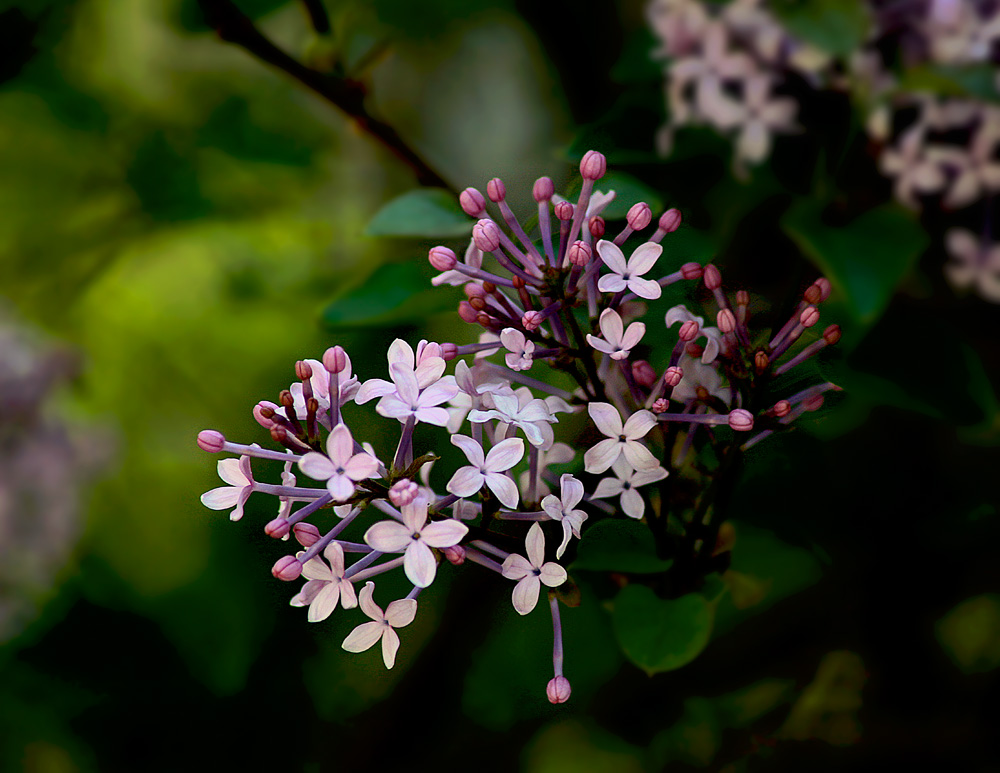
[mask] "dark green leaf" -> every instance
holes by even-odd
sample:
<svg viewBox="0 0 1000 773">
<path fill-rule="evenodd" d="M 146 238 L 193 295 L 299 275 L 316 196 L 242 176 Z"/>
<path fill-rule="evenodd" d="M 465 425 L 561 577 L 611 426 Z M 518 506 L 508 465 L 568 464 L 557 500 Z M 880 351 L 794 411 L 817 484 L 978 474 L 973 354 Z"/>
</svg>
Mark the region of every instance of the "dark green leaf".
<svg viewBox="0 0 1000 773">
<path fill-rule="evenodd" d="M 630 573 L 652 573 L 666 571 L 673 562 L 657 557 L 654 539 L 648 527 L 638 521 L 609 519 L 596 524 L 585 532 L 579 546 L 577 558 L 571 567 L 575 570 L 611 571 Z"/>
<path fill-rule="evenodd" d="M 708 644 L 713 624 L 713 606 L 700 594 L 689 594 L 678 599 L 666 600 L 658 598 L 652 590 L 644 586 L 633 584 L 623 589 L 614 602 L 613 625 L 617 638 L 628 658 L 650 675 L 679 668 L 692 661 Z"/>
<path fill-rule="evenodd" d="M 423 321 L 428 314 L 441 312 L 456 305 L 448 292 L 430 287 L 421 265 L 411 262 L 386 264 L 380 267 L 360 286 L 347 291 L 324 310 L 322 317 L 326 326 L 389 325 Z"/>
<path fill-rule="evenodd" d="M 663 201 L 659 194 L 653 189 L 627 173 L 610 171 L 594 186 L 601 191 L 613 190 L 616 194 L 615 199 L 604 209 L 603 216 L 608 220 L 624 219 L 629 209 L 636 203 L 642 201 L 648 204 L 657 218 L 663 207 Z"/>
<path fill-rule="evenodd" d="M 792 35 L 833 55 L 848 56 L 865 42 L 871 23 L 867 4 L 857 0 L 775 0 L 770 6 L 783 25 Z"/>
<path fill-rule="evenodd" d="M 995 102 L 1000 99 L 995 84 L 995 68 L 988 64 L 965 66 L 946 65 L 938 64 L 914 68 L 904 73 L 899 84 L 899 92 L 908 93 L 915 91 L 934 93 L 941 96 L 968 97 Z"/>
<path fill-rule="evenodd" d="M 468 234 L 473 226 L 472 220 L 465 214 L 452 194 L 442 189 L 417 189 L 406 193 L 394 199 L 382 207 L 365 228 L 366 235 L 374 236 L 413 237 L 419 238 L 456 237 Z"/>
</svg>

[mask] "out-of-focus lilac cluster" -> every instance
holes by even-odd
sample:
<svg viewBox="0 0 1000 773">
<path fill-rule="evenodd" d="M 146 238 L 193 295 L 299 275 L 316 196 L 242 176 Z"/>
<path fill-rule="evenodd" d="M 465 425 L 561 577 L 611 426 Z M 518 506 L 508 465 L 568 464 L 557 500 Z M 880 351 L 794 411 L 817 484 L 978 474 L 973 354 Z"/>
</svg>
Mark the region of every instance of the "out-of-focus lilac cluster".
<svg viewBox="0 0 1000 773">
<path fill-rule="evenodd" d="M 572 688 L 564 674 L 558 589 L 570 580 L 564 563 L 588 521 L 619 517 L 693 528 L 691 512 L 668 513 L 662 486 L 690 461 L 697 436 L 728 454 L 753 445 L 819 407 L 832 384 L 819 382 L 788 398 L 771 401 L 773 381 L 839 339 L 836 325 L 816 336 L 819 308 L 831 285 L 822 277 L 807 288 L 793 314 L 778 331 L 753 329 L 747 291 L 726 295 L 718 268 L 689 262 L 664 269 L 662 241 L 679 228 L 682 215 L 674 208 L 657 217 L 644 202 L 631 207 L 621 232 L 609 235 L 601 212 L 615 194 L 595 190 L 606 169 L 605 157 L 591 150 L 581 161 L 582 188 L 573 203 L 557 195 L 546 176 L 534 183 L 538 230 L 530 235 L 508 205 L 503 181 L 491 179 L 484 195 L 471 187 L 460 194 L 461 207 L 477 221 L 463 260 L 445 246 L 431 248 L 428 260 L 440 272 L 433 284 L 462 286 L 466 297 L 457 310 L 461 319 L 481 329 L 478 344 L 394 341 L 387 353 L 387 376 L 360 381 L 347 351 L 334 345 L 319 358 L 296 362 L 296 381 L 273 402 L 259 401 L 253 413 L 278 450 L 231 442 L 215 429 L 202 431 L 197 442 L 207 452 L 232 454 L 217 464 L 225 485 L 203 494 L 202 503 L 240 520 L 248 496 L 260 492 L 277 497 L 276 515 L 263 529 L 276 540 L 293 537 L 301 549 L 278 558 L 271 572 L 282 581 L 306 580 L 290 603 L 307 608 L 310 622 L 325 620 L 337 608 L 360 608 L 367 618 L 344 639 L 343 648 L 356 653 L 380 644 L 385 666 L 392 668 L 401 641 L 397 632 L 415 619 L 419 594 L 436 580 L 441 565 L 474 564 L 511 582 L 512 607 L 523 616 L 533 610 L 545 585 L 553 624 L 553 676 L 545 693 L 554 704 L 568 700 Z M 640 320 L 671 284 L 701 281 L 713 300 L 716 327 L 679 305 Z M 394 455 L 382 458 L 350 429 L 355 410 L 375 400 L 375 412 L 400 432 Z M 402 571 L 413 590 L 383 608 L 375 602 L 375 577 L 397 570 Z M 284 462 L 279 483 L 258 481 L 251 463 L 258 458 Z M 435 465 L 446 433 L 461 462 L 443 475 Z M 414 429 L 419 423 L 443 429 L 438 445 L 417 447 Z M 584 431 L 558 432 L 573 413 L 584 414 Z M 341 536 L 353 523 L 361 540 Z"/>
</svg>

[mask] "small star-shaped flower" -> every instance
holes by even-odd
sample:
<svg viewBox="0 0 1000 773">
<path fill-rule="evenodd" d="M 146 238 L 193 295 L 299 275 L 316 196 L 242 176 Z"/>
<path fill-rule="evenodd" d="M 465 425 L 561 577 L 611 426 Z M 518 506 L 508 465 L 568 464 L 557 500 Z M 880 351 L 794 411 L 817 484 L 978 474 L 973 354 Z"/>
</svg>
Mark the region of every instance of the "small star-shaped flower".
<svg viewBox="0 0 1000 773">
<path fill-rule="evenodd" d="M 527 559 L 517 554 L 510 554 L 502 565 L 502 574 L 506 578 L 518 581 L 513 591 L 512 598 L 514 608 L 521 615 L 527 615 L 536 605 L 542 583 L 549 587 L 557 587 L 567 580 L 566 570 L 554 562 L 544 563 L 544 534 L 539 524 L 535 522 L 531 527 L 525 540 Z"/>
</svg>

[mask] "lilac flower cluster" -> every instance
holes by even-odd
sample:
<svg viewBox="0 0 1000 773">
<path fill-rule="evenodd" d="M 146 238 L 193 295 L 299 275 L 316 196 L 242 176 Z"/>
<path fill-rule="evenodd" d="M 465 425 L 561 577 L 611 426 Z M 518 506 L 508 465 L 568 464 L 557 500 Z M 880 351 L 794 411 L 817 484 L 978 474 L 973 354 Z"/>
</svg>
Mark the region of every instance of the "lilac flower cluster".
<svg viewBox="0 0 1000 773">
<path fill-rule="evenodd" d="M 462 319 L 482 329 L 478 344 L 395 341 L 388 349 L 388 377 L 358 381 L 346 351 L 335 345 L 319 359 L 296 362 L 296 380 L 275 402 L 258 402 L 253 414 L 281 451 L 230 442 L 216 430 L 201 431 L 197 442 L 206 452 L 235 454 L 217 464 L 226 485 L 203 494 L 202 503 L 240 519 L 248 496 L 257 492 L 278 497 L 278 513 L 264 528 L 273 539 L 295 538 L 302 550 L 280 557 L 271 571 L 281 581 L 307 580 L 290 603 L 308 608 L 308 621 L 321 622 L 337 608 L 359 608 L 368 618 L 344 639 L 343 648 L 356 653 L 380 644 L 385 667 L 392 668 L 401 641 L 397 632 L 415 619 L 418 595 L 435 581 L 442 558 L 450 565 L 474 564 L 512 582 L 512 607 L 523 616 L 533 610 L 545 585 L 554 628 L 553 675 L 545 691 L 553 704 L 568 700 L 572 688 L 565 675 L 558 593 L 570 579 L 562 560 L 588 520 L 605 517 L 667 520 L 665 499 L 652 486 L 683 466 L 700 429 L 703 440 L 738 450 L 731 441 L 743 434 L 748 448 L 820 405 L 831 383 L 822 383 L 768 406 L 760 402 L 773 378 L 801 364 L 840 337 L 835 325 L 816 338 L 812 331 L 831 286 L 822 278 L 808 288 L 789 322 L 772 335 L 750 329 L 750 295 L 744 290 L 727 297 L 718 268 L 688 262 L 668 272 L 654 272 L 662 257 L 661 241 L 681 225 L 676 208 L 661 214 L 652 232 L 626 257 L 625 243 L 654 223 L 650 206 L 639 202 L 629 210 L 624 228 L 611 238 L 600 212 L 615 195 L 594 190 L 607 168 L 604 156 L 591 150 L 581 161 L 582 187 L 575 203 L 558 196 L 549 177 L 534 183 L 538 233 L 531 237 L 509 207 L 503 182 L 491 179 L 485 196 L 470 187 L 459 196 L 463 209 L 478 220 L 463 261 L 445 246 L 431 248 L 428 259 L 440 273 L 432 283 L 462 285 L 466 297 L 457 310 Z M 647 339 L 647 324 L 637 319 L 672 283 L 702 281 L 717 307 L 715 328 L 680 305 L 667 310 L 661 331 Z M 374 401 L 377 414 L 400 428 L 393 458 L 380 459 L 372 446 L 357 441 L 349 426 L 351 410 Z M 447 475 L 443 493 L 430 486 L 435 449 L 414 447 L 418 423 L 442 428 L 465 461 Z M 413 590 L 382 608 L 374 601 L 375 577 L 401 569 Z M 557 443 L 555 430 L 561 418 L 578 412 L 591 419 L 583 435 Z M 253 458 L 285 462 L 280 485 L 256 481 L 251 466 Z M 654 345 L 679 323 L 677 344 L 657 352 Z M 340 536 L 355 522 L 368 524 L 359 543 Z M 559 474 L 551 466 L 573 464 L 581 443 L 586 447 L 581 466 Z M 670 513 L 683 528 L 691 521 L 689 513 Z M 300 474 L 319 485 L 299 486 Z"/>
</svg>

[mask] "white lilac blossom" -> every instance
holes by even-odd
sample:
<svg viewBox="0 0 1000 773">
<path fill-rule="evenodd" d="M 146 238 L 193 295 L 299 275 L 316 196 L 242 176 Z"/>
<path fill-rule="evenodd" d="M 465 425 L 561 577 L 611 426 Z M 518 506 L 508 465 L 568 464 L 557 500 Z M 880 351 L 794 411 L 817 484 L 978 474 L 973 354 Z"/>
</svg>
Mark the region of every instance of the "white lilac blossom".
<svg viewBox="0 0 1000 773">
<path fill-rule="evenodd" d="M 327 455 L 314 452 L 306 453 L 299 462 L 299 466 L 303 473 L 318 481 L 326 481 L 327 489 L 336 502 L 342 502 L 350 498 L 355 492 L 355 483 L 375 475 L 378 471 L 379 461 L 367 452 L 354 453 L 354 442 L 349 429 L 343 424 L 339 424 L 333 428 L 327 440 Z"/>
<path fill-rule="evenodd" d="M 636 346 L 642 338 L 645 332 L 645 324 L 641 322 L 632 322 L 625 330 L 621 316 L 615 310 L 608 308 L 602 312 L 599 321 L 599 326 L 603 339 L 590 334 L 586 336 L 588 343 L 596 350 L 609 355 L 612 359 L 619 360 L 627 358 L 632 348 Z"/>
<path fill-rule="evenodd" d="M 639 471 L 634 469 L 621 458 L 611 467 L 615 477 L 606 477 L 599 482 L 593 494 L 593 498 L 605 498 L 620 496 L 620 502 L 621 508 L 625 515 L 635 519 L 640 519 L 645 513 L 645 503 L 637 488 L 666 478 L 668 473 L 661 465 L 653 469 Z"/>
<path fill-rule="evenodd" d="M 505 473 L 520 461 L 524 454 L 524 441 L 519 438 L 511 438 L 498 443 L 484 456 L 482 445 L 469 437 L 460 435 L 450 437 L 453 444 L 462 450 L 471 464 L 459 469 L 450 480 L 446 487 L 449 492 L 459 497 L 467 497 L 477 493 L 485 484 L 505 507 L 515 508 L 519 500 L 518 490 L 514 483 Z"/>
<path fill-rule="evenodd" d="M 360 608 L 373 621 L 359 625 L 347 636 L 342 645 L 343 649 L 353 653 L 366 651 L 381 640 L 383 661 L 387 669 L 391 669 L 394 664 L 400 641 L 395 629 L 405 627 L 413 621 L 417 610 L 417 600 L 408 598 L 391 602 L 384 612 L 373 600 L 374 583 L 369 581 L 359 593 Z"/>
<path fill-rule="evenodd" d="M 647 410 L 640 410 L 631 415 L 623 425 L 618 409 L 607 403 L 590 403 L 587 410 L 598 430 L 607 437 L 596 444 L 585 452 L 585 470 L 591 473 L 601 473 L 609 468 L 622 456 L 634 469 L 649 470 L 659 466 L 656 458 L 640 441 L 657 423 L 656 417 Z"/>
<path fill-rule="evenodd" d="M 364 537 L 366 543 L 376 550 L 385 553 L 404 552 L 404 570 L 407 577 L 416 587 L 423 588 L 429 586 L 435 578 L 437 562 L 431 548 L 445 549 L 457 545 L 468 532 L 468 527 L 457 521 L 449 519 L 427 523 L 428 511 L 427 501 L 418 501 L 402 507 L 403 524 L 396 521 L 382 521 L 369 528 Z"/>
<path fill-rule="evenodd" d="M 528 399 L 522 402 L 517 394 L 492 394 L 493 409 L 484 411 L 470 411 L 469 422 L 480 423 L 495 419 L 507 425 L 512 425 L 520 429 L 531 444 L 535 446 L 542 446 L 546 440 L 541 426 L 548 424 L 555 423 L 559 420 L 553 415 L 545 401 L 538 398 L 532 398 L 528 391 Z"/>
<path fill-rule="evenodd" d="M 598 289 L 602 292 L 623 292 L 627 290 L 642 298 L 654 300 L 660 297 L 662 291 L 660 285 L 654 280 L 644 279 L 643 275 L 650 271 L 656 263 L 662 252 L 662 245 L 648 242 L 641 245 L 634 251 L 627 262 L 621 249 L 611 241 L 600 240 L 597 245 L 597 252 L 612 273 L 601 276 L 598 282 Z"/>
<path fill-rule="evenodd" d="M 502 566 L 502 573 L 505 578 L 518 581 L 512 593 L 513 606 L 519 614 L 525 615 L 532 611 L 537 603 L 541 585 L 557 587 L 567 580 L 566 570 L 554 562 L 544 562 L 545 544 L 544 534 L 539 523 L 533 523 L 525 540 L 527 559 L 518 554 L 510 554 L 505 560 Z"/>
<path fill-rule="evenodd" d="M 422 390 L 439 381 L 446 367 L 443 358 L 427 349 L 425 341 L 421 341 L 418 347 L 422 356 L 418 357 L 410 345 L 401 339 L 396 339 L 390 347 L 387 355 L 390 376 L 393 376 L 394 365 L 413 374 L 417 382 L 418 389 Z M 398 387 L 397 383 L 375 378 L 367 381 L 359 388 L 355 401 L 359 404 L 363 404 L 376 397 L 382 397 L 397 393 Z"/>
<path fill-rule="evenodd" d="M 213 489 L 201 495 L 201 503 L 212 510 L 221 510 L 233 508 L 230 514 L 230 520 L 239 521 L 243 516 L 244 505 L 253 491 L 254 481 L 252 475 L 249 456 L 242 456 L 238 459 L 223 459 L 218 462 L 217 469 L 219 477 L 230 485 Z"/>
<path fill-rule="evenodd" d="M 343 548 L 338 542 L 331 542 L 323 551 L 326 561 L 318 557 L 311 558 L 302 565 L 302 574 L 307 580 L 301 591 L 291 599 L 290 604 L 297 607 L 309 606 L 307 617 L 309 622 L 320 622 L 329 617 L 339 603 L 345 610 L 357 607 L 357 599 L 353 585 L 345 576 L 345 565 Z"/>
<path fill-rule="evenodd" d="M 1000 244 L 981 241 L 969 231 L 962 229 L 951 229 L 946 235 L 946 246 L 951 260 L 945 264 L 945 274 L 952 285 L 960 289 L 973 288 L 983 298 L 994 303 L 1000 303 Z"/>
<path fill-rule="evenodd" d="M 543 498 L 541 502 L 542 509 L 551 519 L 561 522 L 563 531 L 563 539 L 556 553 L 557 559 L 561 558 L 572 536 L 581 537 L 580 528 L 588 516 L 584 511 L 577 508 L 584 495 L 584 487 L 582 483 L 570 474 L 563 474 L 560 479 L 560 496 L 549 495 Z"/>
<path fill-rule="evenodd" d="M 737 115 L 734 125 L 739 131 L 736 146 L 737 159 L 759 163 L 769 156 L 772 142 L 771 135 L 775 133 L 787 133 L 797 131 L 794 120 L 797 109 L 795 101 L 788 98 L 774 98 L 772 94 L 773 80 L 769 75 L 755 75 L 744 81 L 744 101 L 737 106 Z"/>
<path fill-rule="evenodd" d="M 399 363 L 390 366 L 390 371 L 396 390 L 383 395 L 376 408 L 381 415 L 403 421 L 412 418 L 416 422 L 420 422 L 443 426 L 447 425 L 449 420 L 448 410 L 439 406 L 454 398 L 459 390 L 453 379 L 444 379 L 430 384 L 425 388 L 419 389 L 416 372 Z"/>
<path fill-rule="evenodd" d="M 535 346 L 533 342 L 527 340 L 523 333 L 513 328 L 505 328 L 500 335 L 500 341 L 507 350 L 505 357 L 505 364 L 514 371 L 522 371 L 530 369 Z"/>
</svg>

